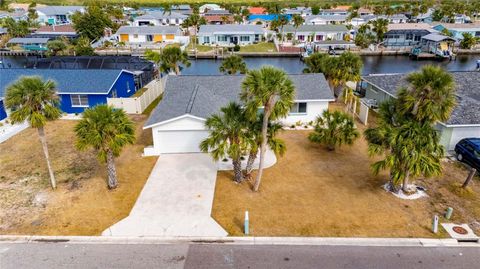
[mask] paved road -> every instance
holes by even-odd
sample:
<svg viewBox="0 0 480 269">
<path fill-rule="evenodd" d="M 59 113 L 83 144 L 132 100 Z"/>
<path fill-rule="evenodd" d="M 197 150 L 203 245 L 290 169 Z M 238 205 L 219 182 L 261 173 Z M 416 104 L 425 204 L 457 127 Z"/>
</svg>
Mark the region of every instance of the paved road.
<svg viewBox="0 0 480 269">
<path fill-rule="evenodd" d="M 193 268 L 197 269 L 228 268 L 292 268 L 296 269 L 309 268 L 367 268 L 371 269 L 380 268 L 419 268 L 434 269 L 449 268 L 478 268 L 480 257 L 480 248 L 460 247 L 377 247 L 353 246 L 290 246 L 198 244 L 81 244 L 56 243 L 0 243 L 0 269 L 21 268 L 153 268 Z"/>
</svg>

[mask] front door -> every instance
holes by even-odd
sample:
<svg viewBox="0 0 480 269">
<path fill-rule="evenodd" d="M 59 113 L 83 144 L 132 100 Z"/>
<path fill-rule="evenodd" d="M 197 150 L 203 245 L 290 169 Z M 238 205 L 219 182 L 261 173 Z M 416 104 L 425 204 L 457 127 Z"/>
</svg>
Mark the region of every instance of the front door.
<svg viewBox="0 0 480 269">
<path fill-rule="evenodd" d="M 238 44 L 238 37 L 236 36 L 231 36 L 230 39 L 230 43 L 232 43 L 236 45 Z"/>
</svg>

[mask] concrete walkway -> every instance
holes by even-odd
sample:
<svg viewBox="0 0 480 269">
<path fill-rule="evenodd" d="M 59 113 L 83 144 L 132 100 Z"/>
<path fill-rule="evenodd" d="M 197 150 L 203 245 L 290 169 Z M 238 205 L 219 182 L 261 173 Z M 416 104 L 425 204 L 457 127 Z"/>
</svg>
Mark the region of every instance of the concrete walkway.
<svg viewBox="0 0 480 269">
<path fill-rule="evenodd" d="M 226 236 L 227 232 L 211 217 L 211 211 L 214 194 L 217 170 L 216 165 L 207 154 L 165 154 L 160 156 L 129 216 L 109 228 L 102 233 L 103 236 Z"/>
</svg>

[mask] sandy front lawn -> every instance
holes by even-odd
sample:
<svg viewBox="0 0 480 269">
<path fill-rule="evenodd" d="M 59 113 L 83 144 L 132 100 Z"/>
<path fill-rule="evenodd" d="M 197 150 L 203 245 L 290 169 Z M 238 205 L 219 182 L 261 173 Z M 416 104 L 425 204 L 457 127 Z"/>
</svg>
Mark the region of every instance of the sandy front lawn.
<svg viewBox="0 0 480 269">
<path fill-rule="evenodd" d="M 250 189 L 250 184 L 246 182 L 239 185 L 232 182 L 230 172 L 219 172 L 212 215 L 231 235 L 242 235 L 244 210 L 250 211 L 250 224 L 251 234 L 259 236 L 312 236 L 397 237 L 446 237 L 446 233 L 441 229 L 441 234 L 435 235 L 430 232 L 431 220 L 434 214 L 443 214 L 448 206 L 454 207 L 453 221 L 471 223 L 480 219 L 480 184 L 475 180 L 472 191 L 459 193 L 457 184 L 462 183 L 468 172 L 461 165 L 451 162 L 444 162 L 444 175 L 436 179 L 418 180 L 416 182 L 427 186 L 429 197 L 412 201 L 399 199 L 384 191 L 381 187 L 387 180 L 387 173 L 374 177 L 369 169 L 373 160 L 368 157 L 366 141 L 361 137 L 352 147 L 346 146 L 334 152 L 329 152 L 323 147 L 310 142 L 307 138 L 309 131 L 285 131 L 280 135 L 287 142 L 287 154 L 277 164 L 265 171 L 259 193 L 253 193 Z M 475 226 L 476 231 L 480 233 L 479 226 Z"/>
<path fill-rule="evenodd" d="M 126 147 L 121 156 L 116 160 L 119 183 L 119 188 L 110 192 L 106 186 L 106 171 L 104 165 L 98 163 L 95 155 L 92 151 L 84 152 L 78 152 L 74 146 L 75 138 L 73 128 L 77 121 L 60 120 L 48 124 L 46 128 L 50 152 L 59 188 L 53 192 L 49 186 L 48 174 L 36 130 L 27 129 L 4 143 L 0 144 L 0 234 L 82 235 L 97 235 L 110 226 L 128 215 L 148 176 L 156 161 L 155 157 L 143 158 L 141 154 L 145 145 L 151 144 L 151 134 L 141 128 L 147 116 L 132 116 L 137 126 L 137 141 L 135 145 Z"/>
</svg>

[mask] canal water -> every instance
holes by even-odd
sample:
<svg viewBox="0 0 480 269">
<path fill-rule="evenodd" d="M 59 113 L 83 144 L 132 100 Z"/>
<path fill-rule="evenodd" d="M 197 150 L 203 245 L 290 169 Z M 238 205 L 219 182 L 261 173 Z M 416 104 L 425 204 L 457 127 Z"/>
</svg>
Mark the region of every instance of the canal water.
<svg viewBox="0 0 480 269">
<path fill-rule="evenodd" d="M 413 60 L 406 56 L 362 56 L 364 66 L 362 75 L 386 73 L 406 73 L 418 70 L 423 66 L 428 64 L 432 64 L 441 66 L 447 70 L 452 71 L 473 71 L 476 67 L 476 61 L 480 59 L 480 55 L 462 55 L 451 61 L 418 60 Z M 259 57 L 255 58 L 244 58 L 249 69 L 255 69 L 265 65 L 270 65 L 284 69 L 287 73 L 294 74 L 300 74 L 305 67 L 304 63 L 299 58 L 281 57 Z M 189 75 L 208 75 L 219 74 L 218 69 L 222 60 L 206 59 L 198 59 L 196 60 L 191 60 L 191 66 L 182 70 L 182 74 Z M 10 68 L 21 68 L 25 65 L 26 57 L 4 57 L 0 59 L 4 62 L 0 67 Z"/>
</svg>

